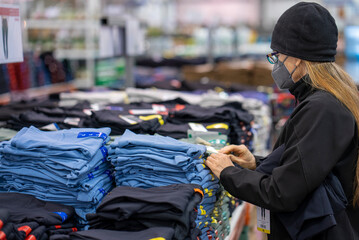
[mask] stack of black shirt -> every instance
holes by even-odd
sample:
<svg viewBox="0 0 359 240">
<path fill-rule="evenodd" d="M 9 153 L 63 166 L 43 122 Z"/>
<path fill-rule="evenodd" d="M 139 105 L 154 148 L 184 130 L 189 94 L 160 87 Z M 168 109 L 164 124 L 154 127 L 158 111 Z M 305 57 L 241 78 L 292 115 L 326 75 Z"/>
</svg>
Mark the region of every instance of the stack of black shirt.
<svg viewBox="0 0 359 240">
<path fill-rule="evenodd" d="M 198 204 L 202 201 L 203 194 L 201 186 L 193 184 L 175 184 L 166 186 L 146 189 L 123 186 L 116 188 L 106 196 L 96 210 L 96 214 L 86 214 L 90 225 L 90 229 L 101 229 L 122 231 L 122 234 L 129 232 L 140 234 L 140 232 L 146 230 L 152 233 L 157 232 L 156 228 L 173 229 L 173 235 L 164 239 L 196 239 L 202 233 L 196 228 L 197 208 Z M 172 231 L 164 231 L 167 235 Z M 105 237 L 100 239 L 109 239 Z"/>
<path fill-rule="evenodd" d="M 55 235 L 60 233 L 53 230 L 51 233 L 51 229 L 57 229 L 61 228 L 66 229 L 70 232 L 77 230 L 75 227 L 73 218 L 75 213 L 74 209 L 71 207 L 39 200 L 30 195 L 18 193 L 0 193 L 0 239 L 14 240 L 35 239 L 41 240 L 49 239 L 49 235 Z"/>
</svg>

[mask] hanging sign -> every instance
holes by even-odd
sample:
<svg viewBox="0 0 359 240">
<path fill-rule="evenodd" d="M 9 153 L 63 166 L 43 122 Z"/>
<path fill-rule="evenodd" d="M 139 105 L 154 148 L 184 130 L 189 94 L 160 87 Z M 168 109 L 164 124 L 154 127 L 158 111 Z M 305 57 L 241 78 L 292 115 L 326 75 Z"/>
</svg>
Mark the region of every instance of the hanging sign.
<svg viewBox="0 0 359 240">
<path fill-rule="evenodd" d="M 19 5 L 15 4 L 0 4 L 0 27 L 1 25 L 0 32 L 0 63 L 4 63 L 21 62 L 23 61 L 23 52 L 22 39 L 21 26 Z"/>
</svg>

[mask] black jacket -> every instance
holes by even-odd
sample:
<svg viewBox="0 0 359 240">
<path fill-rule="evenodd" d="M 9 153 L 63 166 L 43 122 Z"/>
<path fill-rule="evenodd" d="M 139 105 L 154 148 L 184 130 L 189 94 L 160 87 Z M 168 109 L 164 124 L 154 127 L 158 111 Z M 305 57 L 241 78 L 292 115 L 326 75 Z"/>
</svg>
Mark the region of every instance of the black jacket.
<svg viewBox="0 0 359 240">
<path fill-rule="evenodd" d="M 331 172 L 337 176 L 341 183 L 349 203 L 347 209 L 334 215 L 337 225 L 312 238 L 313 239 L 359 239 L 359 209 L 352 208 L 353 187 L 358 151 L 358 137 L 355 119 L 349 110 L 344 106 L 332 95 L 327 92 L 313 89 L 301 79 L 290 90 L 300 103 L 295 109 L 286 123 L 273 149 L 285 144 L 285 149 L 280 160 L 280 166 L 274 169 L 271 175 L 255 171 L 233 167 L 228 167 L 221 172 L 220 179 L 225 189 L 235 196 L 243 200 L 271 210 L 271 233 L 268 238 L 282 240 L 291 239 L 276 215 L 276 213 L 290 212 L 296 210 L 305 198 L 323 183 L 327 175 Z"/>
</svg>

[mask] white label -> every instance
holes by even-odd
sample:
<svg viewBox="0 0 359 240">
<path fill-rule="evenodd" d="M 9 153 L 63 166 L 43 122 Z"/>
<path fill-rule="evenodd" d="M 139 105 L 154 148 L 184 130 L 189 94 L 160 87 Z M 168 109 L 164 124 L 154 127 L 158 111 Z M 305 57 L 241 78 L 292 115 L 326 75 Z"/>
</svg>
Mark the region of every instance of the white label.
<svg viewBox="0 0 359 240">
<path fill-rule="evenodd" d="M 128 111 L 130 112 L 129 113 L 133 115 L 148 115 L 157 114 L 157 112 L 155 110 L 151 109 L 132 109 Z"/>
<path fill-rule="evenodd" d="M 195 131 L 206 132 L 208 131 L 202 124 L 196 123 L 188 123 L 191 129 Z"/>
<path fill-rule="evenodd" d="M 66 123 L 70 125 L 77 126 L 79 125 L 80 119 L 81 118 L 73 118 L 69 117 L 64 119 L 64 123 Z"/>
<path fill-rule="evenodd" d="M 156 104 L 152 104 L 152 106 L 153 110 L 157 112 L 157 113 L 160 112 L 167 112 L 167 108 L 163 105 Z"/>
<path fill-rule="evenodd" d="M 49 124 L 40 128 L 42 130 L 55 131 L 59 130 L 57 125 L 54 123 L 50 124 Z"/>
<path fill-rule="evenodd" d="M 91 116 L 92 114 L 92 113 L 91 109 L 83 109 L 83 111 L 86 115 Z"/>
<path fill-rule="evenodd" d="M 139 119 L 138 119 L 133 116 L 127 116 L 119 115 L 119 117 L 128 123 L 132 125 L 137 124 Z"/>
<path fill-rule="evenodd" d="M 0 4 L 0 27 L 1 25 L 0 32 L 0 63 L 4 63 L 21 62 L 23 61 L 23 53 L 21 25 L 20 16 L 19 5 L 13 4 Z"/>
<path fill-rule="evenodd" d="M 258 207 L 257 205 L 257 228 L 258 230 L 268 234 L 270 234 L 270 211 L 264 208 Z"/>
</svg>

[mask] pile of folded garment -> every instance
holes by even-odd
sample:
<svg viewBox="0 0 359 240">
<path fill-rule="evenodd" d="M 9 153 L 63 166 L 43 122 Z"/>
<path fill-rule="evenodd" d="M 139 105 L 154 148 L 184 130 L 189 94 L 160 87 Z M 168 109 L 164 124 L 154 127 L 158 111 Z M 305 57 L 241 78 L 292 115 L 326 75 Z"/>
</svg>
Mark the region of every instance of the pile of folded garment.
<svg viewBox="0 0 359 240">
<path fill-rule="evenodd" d="M 207 215 L 213 211 L 216 200 L 216 192 L 219 187 L 218 180 L 205 165 L 203 157 L 206 151 L 206 147 L 202 145 L 190 144 L 168 137 L 135 134 L 128 130 L 123 135 L 110 144 L 109 151 L 109 159 L 115 168 L 116 172 L 115 177 L 117 186 L 125 186 L 145 188 L 149 188 L 169 185 L 174 184 L 197 184 L 203 187 L 204 193 L 204 198 L 199 210 L 198 216 Z"/>
<path fill-rule="evenodd" d="M 106 196 L 96 210 L 96 214 L 86 214 L 90 225 L 89 233 L 93 236 L 98 236 L 98 238 L 87 238 L 90 239 L 112 239 L 100 234 L 111 234 L 110 231 L 93 230 L 93 229 L 112 230 L 116 230 L 116 232 L 112 232 L 112 236 L 124 236 L 118 239 L 150 239 L 153 237 L 162 237 L 166 239 L 182 240 L 183 239 L 197 239 L 201 232 L 196 226 L 197 208 L 198 204 L 202 201 L 203 193 L 201 186 L 194 184 L 174 184 L 166 186 L 150 188 L 146 189 L 129 187 L 124 186 L 115 188 L 111 193 Z M 87 231 L 70 235 L 74 236 L 85 236 Z M 144 233 L 148 234 L 145 238 L 141 237 Z M 84 238 L 73 238 L 76 239 L 86 239 Z"/>
<path fill-rule="evenodd" d="M 231 102 L 233 103 L 228 103 L 220 107 L 208 108 L 192 105 L 187 106 L 182 110 L 170 112 L 165 124 L 157 131 L 163 135 L 167 135 L 166 132 L 170 132 L 166 129 L 174 128 L 177 132 L 181 129 L 184 133 L 189 129 L 203 131 L 216 131 L 222 134 L 228 135 L 230 144 L 243 144 L 247 146 L 251 149 L 253 144 L 252 142 L 253 138 L 252 128 L 251 125 L 254 119 L 253 115 L 244 110 L 241 103 Z M 190 123 L 198 123 L 198 126 L 191 126 Z M 177 128 L 173 127 L 178 124 Z M 183 129 L 185 125 L 187 129 Z"/>
<path fill-rule="evenodd" d="M 6 126 L 12 129 L 19 130 L 24 127 L 28 127 L 33 126 L 43 129 L 49 130 L 66 129 L 74 128 L 75 127 L 79 128 L 84 127 L 85 120 L 91 117 L 83 111 L 85 109 L 90 108 L 90 104 L 87 102 L 81 102 L 71 107 L 34 107 L 25 111 L 21 112 L 17 114 L 13 114 L 7 122 Z"/>
<path fill-rule="evenodd" d="M 39 200 L 30 195 L 18 193 L 0 193 L 0 200 L 1 204 L 0 209 L 0 239 L 17 240 L 32 240 L 36 239 L 41 240 L 56 239 L 60 234 L 73 232 L 77 231 L 74 221 L 75 210 L 72 207 L 54 203 Z"/>
<path fill-rule="evenodd" d="M 19 192 L 33 195 L 42 200 L 60 203 L 74 207 L 81 223 L 85 224 L 85 215 L 90 212 L 95 212 L 95 208 L 101 200 L 113 187 L 112 165 L 107 161 L 107 148 L 103 145 L 109 140 L 110 128 L 92 129 L 87 128 L 81 129 L 81 128 L 49 132 L 42 131 L 34 127 L 24 128 L 20 131 L 9 141 L 0 142 L 0 192 Z"/>
<path fill-rule="evenodd" d="M 119 135 L 123 134 L 126 129 L 129 129 L 137 133 L 154 134 L 161 125 L 161 119 L 157 118 L 149 118 L 151 119 L 142 118 L 130 115 L 124 115 L 123 111 L 113 110 L 108 110 L 104 109 L 106 110 L 93 111 L 90 119 L 86 121 L 85 125 L 88 127 L 93 127 L 97 128 L 106 127 L 111 127 L 112 134 Z"/>
</svg>

